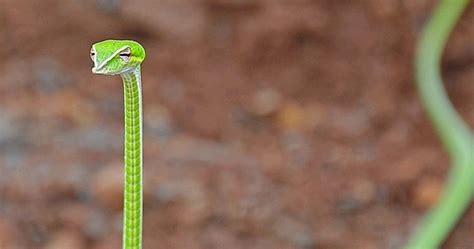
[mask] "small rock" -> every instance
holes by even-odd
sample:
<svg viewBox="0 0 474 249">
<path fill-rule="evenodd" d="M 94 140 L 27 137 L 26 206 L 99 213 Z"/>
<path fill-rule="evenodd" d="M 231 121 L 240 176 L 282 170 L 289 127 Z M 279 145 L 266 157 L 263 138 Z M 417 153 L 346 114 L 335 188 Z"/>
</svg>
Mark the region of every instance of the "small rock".
<svg viewBox="0 0 474 249">
<path fill-rule="evenodd" d="M 86 248 L 85 242 L 83 238 L 77 232 L 69 231 L 63 231 L 53 235 L 52 239 L 50 241 L 45 247 L 45 249 L 81 249 Z"/>
<path fill-rule="evenodd" d="M 284 130 L 299 130 L 303 128 L 304 124 L 305 116 L 305 112 L 303 108 L 299 104 L 295 103 L 286 103 L 280 110 L 277 115 L 276 120 L 279 127 Z"/>
<path fill-rule="evenodd" d="M 374 183 L 368 180 L 360 180 L 355 183 L 352 190 L 352 197 L 358 201 L 362 203 L 368 203 L 372 201 L 376 197 L 377 191 L 376 187 Z"/>
<path fill-rule="evenodd" d="M 281 104 L 282 97 L 279 92 L 272 88 L 265 88 L 258 91 L 257 91 L 253 97 L 252 110 L 255 115 L 260 116 L 266 116 L 272 114 L 277 111 L 277 110 L 281 105 Z"/>
<path fill-rule="evenodd" d="M 430 177 L 426 177 L 421 179 L 421 181 L 415 186 L 413 194 L 413 203 L 418 209 L 425 210 L 433 206 L 438 200 L 441 194 L 443 187 L 442 182 L 438 179 Z"/>
<path fill-rule="evenodd" d="M 377 190 L 375 184 L 368 180 L 359 180 L 355 182 L 350 186 L 351 190 L 340 198 L 337 205 L 338 210 L 342 213 L 349 213 L 354 211 L 359 210 L 364 207 L 371 203 L 377 196 Z"/>
</svg>

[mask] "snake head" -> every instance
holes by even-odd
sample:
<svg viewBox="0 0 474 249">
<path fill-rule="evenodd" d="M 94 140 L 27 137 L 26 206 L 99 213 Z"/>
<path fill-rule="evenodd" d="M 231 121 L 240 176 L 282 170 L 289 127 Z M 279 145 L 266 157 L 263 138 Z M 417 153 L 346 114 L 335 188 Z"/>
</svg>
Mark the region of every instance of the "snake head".
<svg viewBox="0 0 474 249">
<path fill-rule="evenodd" d="M 94 65 L 92 72 L 96 74 L 113 75 L 130 72 L 137 68 L 145 58 L 145 51 L 142 45 L 135 41 L 127 40 L 106 40 L 93 44 L 92 46 L 90 55 Z"/>
</svg>

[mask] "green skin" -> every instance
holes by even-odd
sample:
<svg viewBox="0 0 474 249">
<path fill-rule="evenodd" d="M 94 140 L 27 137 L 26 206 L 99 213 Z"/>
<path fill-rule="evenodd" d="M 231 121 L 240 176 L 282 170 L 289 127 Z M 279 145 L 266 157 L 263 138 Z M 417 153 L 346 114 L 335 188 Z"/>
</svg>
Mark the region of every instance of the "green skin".
<svg viewBox="0 0 474 249">
<path fill-rule="evenodd" d="M 125 132 L 124 151 L 125 155 L 124 160 L 124 179 L 125 183 L 124 192 L 124 204 L 123 249 L 142 249 L 143 198 L 143 138 L 142 131 L 143 123 L 142 108 L 141 75 L 140 64 L 145 58 L 145 50 L 140 44 L 134 41 L 126 40 L 106 40 L 93 45 L 91 51 L 91 58 L 94 62 L 94 66 L 92 72 L 96 74 L 113 75 L 121 75 L 124 87 L 124 106 Z"/>
<path fill-rule="evenodd" d="M 429 211 L 420 227 L 412 236 L 406 245 L 405 249 L 430 249 L 439 248 L 445 240 L 471 202 L 474 188 L 474 158 L 472 154 L 472 135 L 467 125 L 460 117 L 452 105 L 445 91 L 439 69 L 442 54 L 449 35 L 469 2 L 468 0 L 441 0 L 435 10 L 424 30 L 418 45 L 416 56 L 416 79 L 420 97 L 434 127 L 451 158 L 452 166 L 443 192 L 438 204 Z"/>
</svg>

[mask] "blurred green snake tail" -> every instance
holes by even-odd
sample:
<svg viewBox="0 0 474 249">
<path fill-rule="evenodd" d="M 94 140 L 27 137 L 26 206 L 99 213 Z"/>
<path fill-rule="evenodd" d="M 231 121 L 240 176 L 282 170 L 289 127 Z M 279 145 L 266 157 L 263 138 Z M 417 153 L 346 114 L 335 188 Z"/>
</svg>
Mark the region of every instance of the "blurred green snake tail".
<svg viewBox="0 0 474 249">
<path fill-rule="evenodd" d="M 465 0 L 441 0 L 427 23 L 419 42 L 416 55 L 416 77 L 419 94 L 430 119 L 451 159 L 452 166 L 444 189 L 440 199 L 436 206 L 431 209 L 420 226 L 407 243 L 405 249 L 424 249 L 439 248 L 471 202 L 473 191 L 474 161 L 472 155 L 472 136 L 470 130 L 457 113 L 448 98 L 444 88 L 440 72 L 440 65 L 441 57 L 449 35 L 469 2 Z"/>
</svg>

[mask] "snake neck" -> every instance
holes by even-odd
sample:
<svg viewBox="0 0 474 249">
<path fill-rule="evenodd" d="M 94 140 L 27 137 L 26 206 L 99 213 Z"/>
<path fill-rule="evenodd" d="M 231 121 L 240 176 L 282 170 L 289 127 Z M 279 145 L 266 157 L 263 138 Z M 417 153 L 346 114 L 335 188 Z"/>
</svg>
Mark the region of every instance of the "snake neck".
<svg viewBox="0 0 474 249">
<path fill-rule="evenodd" d="M 142 99 L 141 70 L 139 66 L 135 70 L 121 74 L 124 87 L 124 117 L 125 121 L 124 162 L 124 178 L 125 182 L 124 189 L 124 216 L 123 249 L 141 249 L 142 241 L 143 189 L 143 131 Z"/>
</svg>

